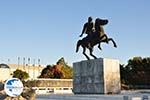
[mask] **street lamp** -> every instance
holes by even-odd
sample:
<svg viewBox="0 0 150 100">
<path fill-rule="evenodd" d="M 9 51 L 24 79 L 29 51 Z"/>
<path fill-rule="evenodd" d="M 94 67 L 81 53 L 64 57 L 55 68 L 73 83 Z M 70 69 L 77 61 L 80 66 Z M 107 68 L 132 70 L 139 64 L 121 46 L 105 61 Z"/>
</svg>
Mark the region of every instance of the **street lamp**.
<svg viewBox="0 0 150 100">
<path fill-rule="evenodd" d="M 18 57 L 18 68 L 16 69 L 19 69 L 20 63 L 20 57 Z"/>
</svg>

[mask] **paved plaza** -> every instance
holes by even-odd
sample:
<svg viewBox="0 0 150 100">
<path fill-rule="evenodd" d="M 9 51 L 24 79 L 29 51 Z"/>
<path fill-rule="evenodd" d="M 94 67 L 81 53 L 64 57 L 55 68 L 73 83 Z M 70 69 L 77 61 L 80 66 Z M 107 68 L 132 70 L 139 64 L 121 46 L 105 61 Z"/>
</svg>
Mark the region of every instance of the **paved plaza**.
<svg viewBox="0 0 150 100">
<path fill-rule="evenodd" d="M 122 91 L 122 93 L 117 95 L 111 95 L 113 94 L 107 95 L 82 95 L 66 94 L 67 95 L 63 94 L 56 94 L 42 95 L 38 95 L 36 96 L 36 100 L 123 100 L 124 96 L 128 96 L 129 98 L 133 98 L 130 100 L 142 100 L 143 95 L 144 96 L 148 96 L 149 98 L 149 100 L 150 100 L 150 91 L 148 90 L 144 91 L 146 90 L 142 91 L 141 90 L 139 91 Z"/>
</svg>

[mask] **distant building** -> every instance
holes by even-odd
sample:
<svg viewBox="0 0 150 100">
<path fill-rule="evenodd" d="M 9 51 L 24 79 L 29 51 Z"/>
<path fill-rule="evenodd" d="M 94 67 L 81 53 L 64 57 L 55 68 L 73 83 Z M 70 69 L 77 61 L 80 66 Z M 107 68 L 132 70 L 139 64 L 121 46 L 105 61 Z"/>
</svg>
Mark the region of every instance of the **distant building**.
<svg viewBox="0 0 150 100">
<path fill-rule="evenodd" d="M 11 78 L 13 73 L 16 69 L 21 69 L 19 70 L 26 71 L 28 73 L 30 77 L 29 80 L 32 79 L 39 82 L 40 83 L 36 86 L 31 88 L 35 89 L 36 93 L 39 94 L 46 94 L 50 93 L 55 94 L 68 94 L 72 93 L 73 84 L 73 80 L 71 79 L 55 79 L 41 78 L 37 78 L 41 73 L 41 72 L 44 68 L 43 66 L 39 66 L 27 65 L 23 66 L 25 65 L 10 64 L 6 65 L 8 64 L 0 64 L 0 82 L 4 82 L 5 81 L 9 78 Z"/>
<path fill-rule="evenodd" d="M 29 79 L 36 79 L 41 73 L 41 72 L 44 67 L 45 66 L 41 66 L 37 65 L 39 66 L 35 65 L 24 65 L 10 64 L 6 65 L 8 64 L 0 64 L 0 82 L 3 82 L 9 78 L 11 78 L 13 73 L 16 69 L 21 69 L 19 70 L 26 71 L 29 75 Z"/>
</svg>

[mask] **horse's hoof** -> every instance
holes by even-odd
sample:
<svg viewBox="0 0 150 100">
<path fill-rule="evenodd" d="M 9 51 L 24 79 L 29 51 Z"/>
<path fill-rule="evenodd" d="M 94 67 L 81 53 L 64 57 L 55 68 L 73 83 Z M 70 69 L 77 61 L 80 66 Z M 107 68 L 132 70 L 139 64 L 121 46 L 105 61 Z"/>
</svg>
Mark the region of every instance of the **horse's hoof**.
<svg viewBox="0 0 150 100">
<path fill-rule="evenodd" d="M 102 48 L 98 48 L 101 50 L 102 50 Z"/>
<path fill-rule="evenodd" d="M 97 47 L 101 50 L 103 49 L 99 46 Z"/>
<path fill-rule="evenodd" d="M 114 45 L 115 48 L 117 48 L 117 45 Z"/>
</svg>

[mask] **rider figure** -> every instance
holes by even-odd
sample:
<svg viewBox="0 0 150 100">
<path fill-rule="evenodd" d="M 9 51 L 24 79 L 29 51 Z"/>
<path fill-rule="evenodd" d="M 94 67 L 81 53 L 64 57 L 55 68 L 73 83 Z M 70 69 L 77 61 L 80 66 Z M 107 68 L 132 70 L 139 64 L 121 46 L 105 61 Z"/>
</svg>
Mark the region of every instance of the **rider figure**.
<svg viewBox="0 0 150 100">
<path fill-rule="evenodd" d="M 81 34 L 80 36 L 81 38 L 84 33 L 88 35 L 91 35 L 93 32 L 93 28 L 94 24 L 92 20 L 92 17 L 88 17 L 88 22 L 85 23 Z"/>
<path fill-rule="evenodd" d="M 92 17 L 88 17 L 88 22 L 85 23 L 81 34 L 80 37 L 82 37 L 84 33 L 87 34 L 88 38 L 87 39 L 86 37 L 87 41 L 92 41 L 90 40 L 96 37 L 99 37 L 97 39 L 101 38 L 101 41 L 105 36 L 107 44 L 108 42 L 108 38 L 105 33 L 102 25 L 101 24 L 102 22 L 100 21 L 104 21 L 102 20 L 99 18 L 98 17 L 95 21 L 95 25 L 94 22 L 93 24 Z M 89 44 L 89 48 L 91 48 L 91 44 L 89 42 L 88 46 Z M 106 21 L 104 25 L 108 23 L 108 20 L 105 20 Z M 100 44 L 100 42 L 98 46 L 101 50 Z M 94 34 L 97 33 L 99 34 Z"/>
</svg>

